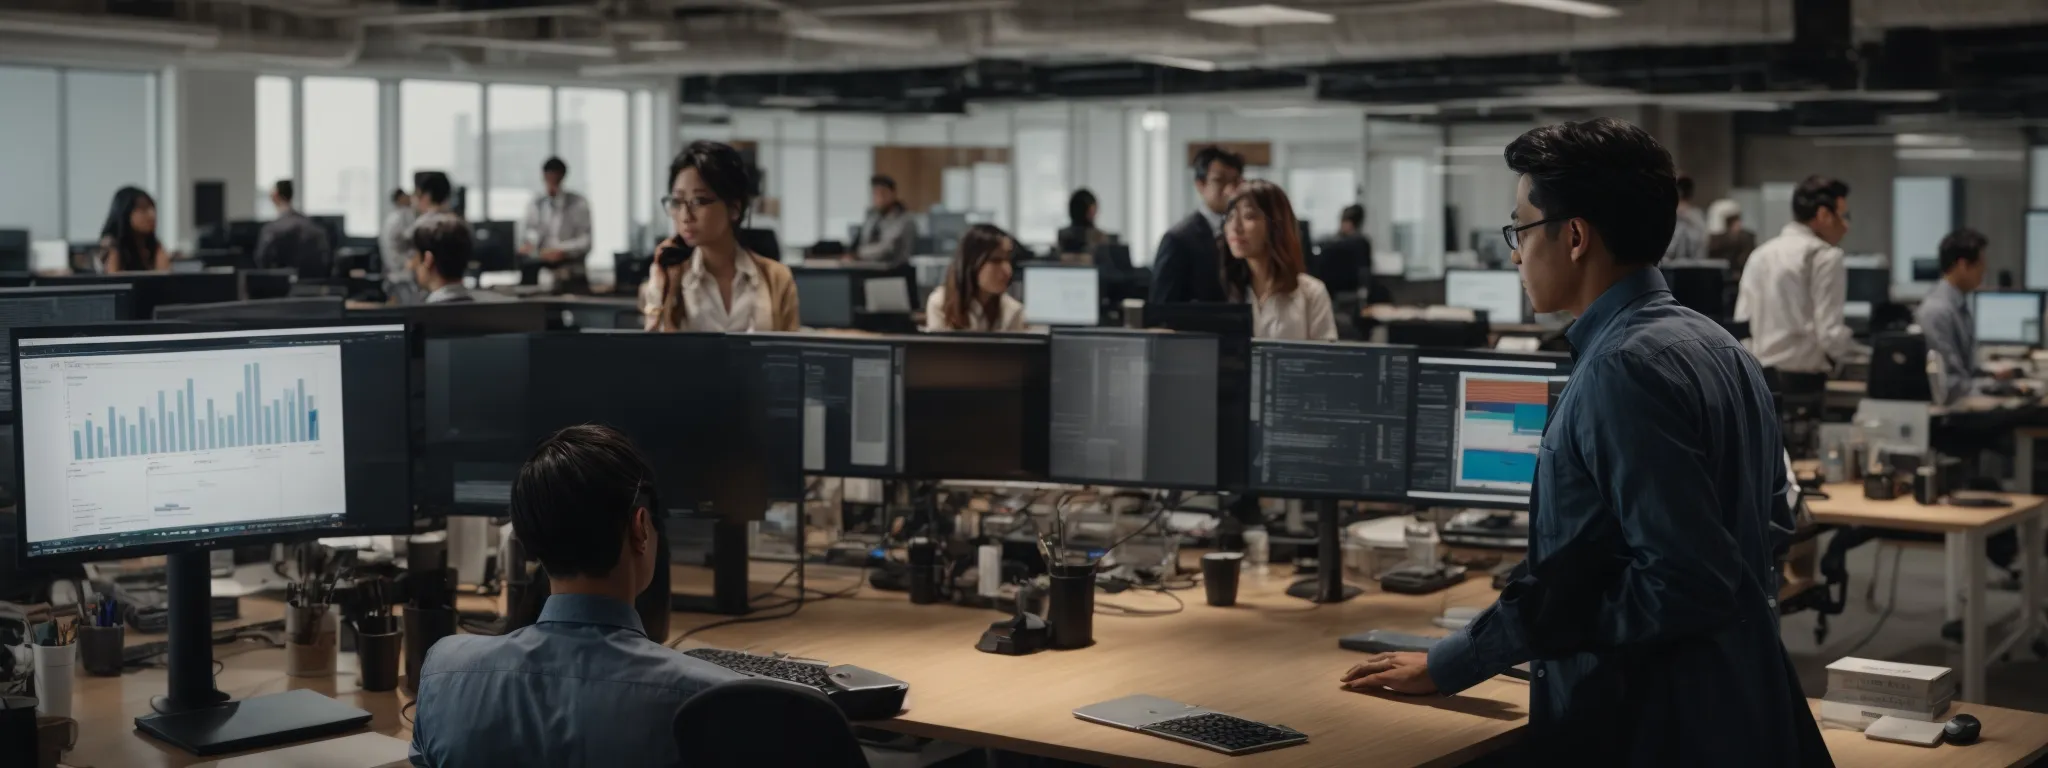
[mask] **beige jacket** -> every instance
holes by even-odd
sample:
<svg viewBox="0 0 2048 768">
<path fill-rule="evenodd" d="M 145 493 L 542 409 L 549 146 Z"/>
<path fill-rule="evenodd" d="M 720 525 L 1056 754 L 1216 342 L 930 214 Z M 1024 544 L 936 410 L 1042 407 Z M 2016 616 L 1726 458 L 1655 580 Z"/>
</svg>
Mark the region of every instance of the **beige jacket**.
<svg viewBox="0 0 2048 768">
<path fill-rule="evenodd" d="M 770 305 L 768 312 L 773 327 L 756 330 L 779 332 L 794 332 L 800 329 L 799 302 L 790 268 L 778 262 L 747 251 L 765 289 L 764 294 Z M 653 295 L 653 280 L 641 284 L 640 301 L 646 330 L 672 332 L 689 328 L 687 313 L 680 295 L 673 290 L 666 297 Z M 689 260 L 680 268 L 686 274 L 692 265 Z M 681 279 L 672 282 L 679 284 Z"/>
</svg>

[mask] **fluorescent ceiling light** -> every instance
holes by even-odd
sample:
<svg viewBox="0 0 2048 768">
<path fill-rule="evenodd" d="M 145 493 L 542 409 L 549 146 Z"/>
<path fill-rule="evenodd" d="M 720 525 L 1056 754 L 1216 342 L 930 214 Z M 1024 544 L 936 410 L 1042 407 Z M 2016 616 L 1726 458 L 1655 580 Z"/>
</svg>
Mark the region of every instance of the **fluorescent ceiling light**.
<svg viewBox="0 0 2048 768">
<path fill-rule="evenodd" d="M 938 33 L 932 29 L 913 30 L 901 28 L 883 28 L 821 23 L 794 28 L 788 33 L 794 37 L 810 41 L 882 48 L 911 49 L 934 47 L 940 44 Z"/>
<path fill-rule="evenodd" d="M 667 39 L 649 39 L 645 40 L 635 40 L 628 43 L 627 48 L 631 51 L 639 53 L 668 53 L 679 52 L 687 49 L 688 45 L 687 41 Z"/>
<path fill-rule="evenodd" d="M 1137 54 L 1130 57 L 1136 61 L 1169 67 L 1205 72 L 1213 72 L 1219 68 L 1215 61 L 1154 54 Z"/>
<path fill-rule="evenodd" d="M 1621 11 L 1611 6 L 1580 0 L 1494 0 L 1500 4 L 1550 11 L 1589 18 L 1612 18 L 1620 15 Z"/>
<path fill-rule="evenodd" d="M 790 95 L 769 95 L 761 98 L 759 104 L 764 107 L 798 109 L 806 109 L 818 106 L 820 102 L 816 98 Z"/>
<path fill-rule="evenodd" d="M 2025 153 L 2017 150 L 1981 150 L 1964 147 L 1947 147 L 1943 148 L 1918 148 L 1900 149 L 1895 152 L 1895 158 L 1901 160 L 1929 160 L 1974 161 L 2017 163 L 2025 161 Z"/>
<path fill-rule="evenodd" d="M 1250 5 L 1221 7 L 1187 11 L 1187 17 L 1194 20 L 1239 27 L 1254 27 L 1297 24 L 1332 24 L 1336 18 L 1329 13 L 1269 4 Z"/>
<path fill-rule="evenodd" d="M 209 49 L 217 47 L 222 37 L 218 29 L 204 25 L 136 19 L 110 20 L 93 19 L 65 14 L 26 12 L 0 12 L 0 32 L 12 32 L 27 35 L 40 35 Z"/>
</svg>

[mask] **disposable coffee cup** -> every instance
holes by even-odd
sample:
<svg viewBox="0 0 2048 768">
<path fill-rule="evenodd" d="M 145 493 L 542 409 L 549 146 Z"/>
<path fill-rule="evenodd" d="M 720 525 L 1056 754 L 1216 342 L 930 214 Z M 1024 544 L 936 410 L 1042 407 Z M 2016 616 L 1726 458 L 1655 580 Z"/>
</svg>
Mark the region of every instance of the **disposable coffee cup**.
<svg viewBox="0 0 2048 768">
<path fill-rule="evenodd" d="M 1219 607 L 1227 607 L 1236 604 L 1243 554 L 1234 552 L 1219 552 L 1202 555 L 1201 562 L 1208 605 Z"/>
</svg>

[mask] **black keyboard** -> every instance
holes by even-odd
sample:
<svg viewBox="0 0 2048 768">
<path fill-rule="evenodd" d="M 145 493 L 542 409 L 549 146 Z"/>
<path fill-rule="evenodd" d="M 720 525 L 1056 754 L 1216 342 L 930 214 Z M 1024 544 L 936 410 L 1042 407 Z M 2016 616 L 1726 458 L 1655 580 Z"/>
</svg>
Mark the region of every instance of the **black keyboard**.
<svg viewBox="0 0 2048 768">
<path fill-rule="evenodd" d="M 1204 747 L 1230 755 L 1239 755 L 1307 742 L 1306 735 L 1292 729 L 1265 724 L 1219 713 L 1202 713 L 1171 719 L 1143 727 L 1140 731 Z"/>
<path fill-rule="evenodd" d="M 831 665 L 720 649 L 701 648 L 685 651 L 687 655 L 742 674 L 791 682 L 820 690 L 852 720 L 887 719 L 901 712 L 908 684 L 882 674 L 851 665 Z"/>
</svg>

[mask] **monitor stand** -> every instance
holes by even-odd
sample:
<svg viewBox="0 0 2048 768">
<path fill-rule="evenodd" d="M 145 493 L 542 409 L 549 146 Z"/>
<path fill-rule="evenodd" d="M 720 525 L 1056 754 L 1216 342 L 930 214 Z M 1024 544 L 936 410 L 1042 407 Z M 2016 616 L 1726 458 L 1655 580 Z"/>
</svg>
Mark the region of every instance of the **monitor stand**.
<svg viewBox="0 0 2048 768">
<path fill-rule="evenodd" d="M 1289 596 L 1321 603 L 1339 603 L 1356 597 L 1364 591 L 1359 587 L 1343 583 L 1342 534 L 1337 503 L 1333 500 L 1316 500 L 1303 503 L 1317 505 L 1317 572 L 1313 578 L 1303 579 L 1290 585 L 1286 591 Z"/>
<path fill-rule="evenodd" d="M 136 728 L 195 755 L 213 755 L 299 741 L 367 726 L 372 714 L 309 690 L 302 689 L 233 702 L 213 685 L 209 554 L 203 550 L 167 556 L 168 665 L 168 693 L 150 702 L 156 713 L 135 718 Z"/>
</svg>

